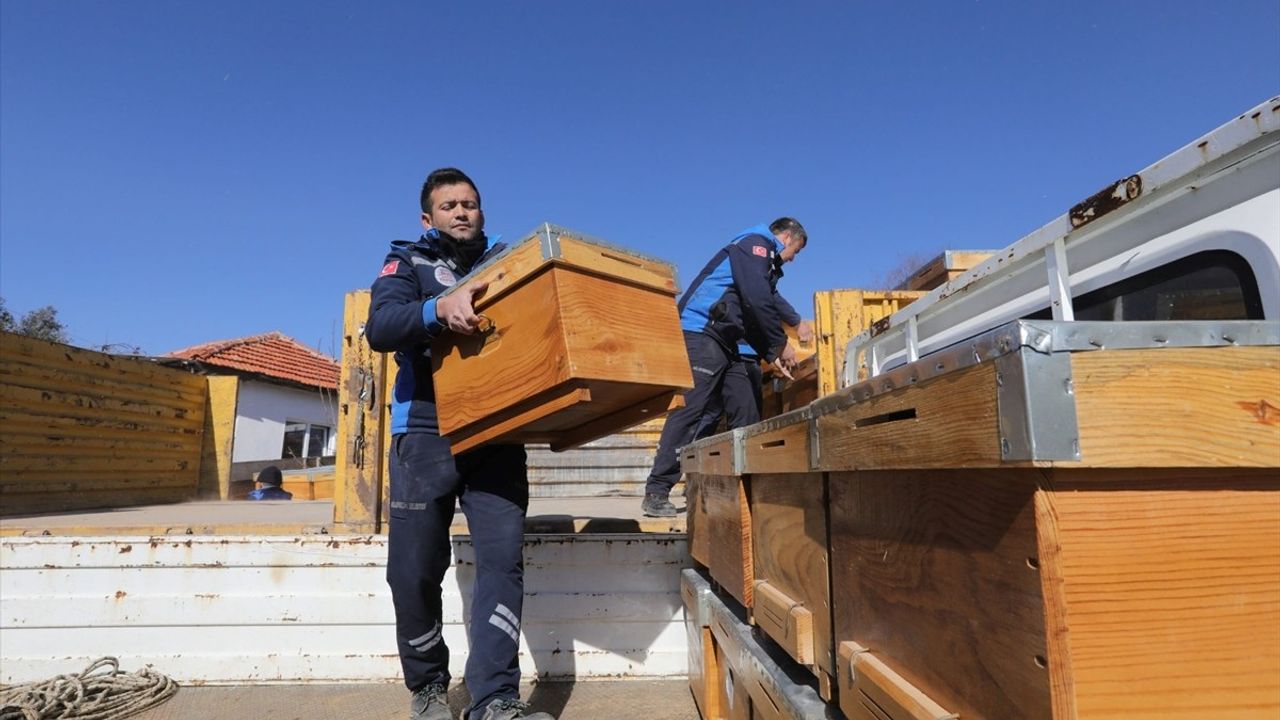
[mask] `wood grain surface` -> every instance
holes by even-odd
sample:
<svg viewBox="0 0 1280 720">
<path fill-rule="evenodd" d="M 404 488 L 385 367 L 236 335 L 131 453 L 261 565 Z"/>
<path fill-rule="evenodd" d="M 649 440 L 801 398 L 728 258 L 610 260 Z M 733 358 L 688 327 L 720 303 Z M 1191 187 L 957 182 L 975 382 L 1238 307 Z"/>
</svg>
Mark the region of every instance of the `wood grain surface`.
<svg viewBox="0 0 1280 720">
<path fill-rule="evenodd" d="M 715 580 L 745 607 L 751 608 L 754 588 L 751 517 L 742 478 L 730 475 L 700 475 L 698 484 L 699 501 L 704 506 L 708 544 L 708 569 Z"/>
<path fill-rule="evenodd" d="M 948 710 L 967 718 L 1049 718 L 1051 713 L 1048 671 L 1041 666 L 1047 653 L 1033 499 L 1041 473 L 1033 469 L 997 471 L 875 471 L 830 474 L 832 587 L 836 642 L 852 641 L 872 651 L 887 665 Z"/>
<path fill-rule="evenodd" d="M 874 397 L 845 409 L 818 417 L 820 470 L 836 470 L 997 467 L 1001 464 L 995 373 L 993 364 L 984 363 Z"/>
<path fill-rule="evenodd" d="M 1045 597 L 1050 604 L 1050 662 L 1054 677 L 1055 715 L 1061 718 L 1280 718 L 1280 478 L 1273 471 L 1242 470 L 1135 472 L 1113 472 L 1101 483 L 1096 472 L 1054 470 L 1050 487 L 1036 496 Z"/>
<path fill-rule="evenodd" d="M 790 601 L 800 604 L 812 614 L 813 658 L 794 656 L 801 664 L 817 666 L 829 673 L 834 672 L 828 544 L 827 492 L 825 476 L 821 473 L 752 475 L 750 479 L 750 496 L 754 575 L 756 581 L 767 581 L 772 588 Z M 775 639 L 786 647 L 784 641 L 775 635 Z"/>
<path fill-rule="evenodd" d="M 1053 464 L 1062 467 L 1280 467 L 1280 347 L 1222 347 L 1119 350 L 1074 353 L 1071 358 L 1079 423 L 1082 462 Z"/>
<path fill-rule="evenodd" d="M 749 428 L 743 438 L 745 464 L 743 470 L 747 474 L 766 473 L 801 473 L 808 472 L 810 468 L 810 421 L 806 419 L 771 431 L 752 433 Z"/>
</svg>

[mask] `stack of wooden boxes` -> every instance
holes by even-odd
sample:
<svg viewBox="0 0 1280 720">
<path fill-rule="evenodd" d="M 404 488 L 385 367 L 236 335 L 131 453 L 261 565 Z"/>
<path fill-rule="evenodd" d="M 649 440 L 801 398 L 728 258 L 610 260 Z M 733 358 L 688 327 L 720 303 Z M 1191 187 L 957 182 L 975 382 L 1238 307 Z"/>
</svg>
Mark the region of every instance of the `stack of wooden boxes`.
<svg viewBox="0 0 1280 720">
<path fill-rule="evenodd" d="M 689 484 L 690 549 L 697 566 L 686 576 L 686 610 L 706 626 L 690 677 L 704 717 L 847 717 L 859 720 L 967 718 L 1252 718 L 1280 716 L 1280 341 L 1275 322 L 1217 322 L 1171 334 L 1159 324 L 1018 322 L 759 424 L 695 442 L 680 455 Z M 747 711 L 725 707 L 726 697 L 749 697 Z M 743 635 L 731 620 L 755 626 Z M 759 679 L 770 662 L 778 671 Z"/>
</svg>

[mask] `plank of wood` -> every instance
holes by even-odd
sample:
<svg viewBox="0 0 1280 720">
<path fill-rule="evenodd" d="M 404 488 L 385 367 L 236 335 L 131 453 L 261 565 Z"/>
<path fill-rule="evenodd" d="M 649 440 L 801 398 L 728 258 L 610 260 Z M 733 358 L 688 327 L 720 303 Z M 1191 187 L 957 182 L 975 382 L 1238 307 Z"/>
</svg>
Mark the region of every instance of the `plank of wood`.
<svg viewBox="0 0 1280 720">
<path fill-rule="evenodd" d="M 596 275 L 655 290 L 672 297 L 678 293 L 672 265 L 644 258 L 622 251 L 587 242 L 568 236 L 560 236 L 561 259 L 557 261 Z"/>
<path fill-rule="evenodd" d="M 802 473 L 810 470 L 810 421 L 806 419 L 766 432 L 753 432 L 749 427 L 744 434 L 743 439 L 745 461 L 743 471 L 748 474 L 769 473 Z"/>
<path fill-rule="evenodd" d="M 1280 716 L 1280 480 L 1272 470 L 1225 469 L 1215 470 L 1113 471 L 1100 481 L 1097 471 L 1053 470 L 1050 484 L 1035 497 L 1051 653 L 1047 658 L 1054 677 L 1055 711 L 1069 717 L 1108 718 L 1252 718 Z"/>
<path fill-rule="evenodd" d="M 499 263 L 477 270 L 441 295 L 446 296 L 472 283 L 487 282 L 488 286 L 485 292 L 475 297 L 474 306 L 478 312 L 482 312 L 506 294 L 526 282 L 540 266 L 548 261 L 543 257 L 540 245 L 536 240 L 531 242 L 526 241 L 512 248 Z"/>
<path fill-rule="evenodd" d="M 334 508 L 333 519 L 336 531 L 347 533 L 377 533 L 381 525 L 382 499 L 387 497 L 383 489 L 383 459 L 389 448 L 384 443 L 384 427 L 388 419 L 383 404 L 384 394 L 394 380 L 394 370 L 387 372 L 387 358 L 382 354 L 371 351 L 361 329 L 367 319 L 370 302 L 369 290 L 348 293 L 345 298 L 339 389 L 339 413 L 336 443 Z"/>
<path fill-rule="evenodd" d="M 112 355 L 4 332 L 0 337 L 0 364 L 18 362 L 58 369 L 61 373 L 109 378 L 128 383 L 134 383 L 150 388 L 168 388 L 193 399 L 203 396 L 204 382 L 200 376 L 158 365 L 147 358 Z"/>
<path fill-rule="evenodd" d="M 196 493 L 201 497 L 225 500 L 229 495 L 236 412 L 238 401 L 239 378 L 233 375 L 205 377 L 208 399 L 206 406 L 200 458 L 200 472 Z"/>
<path fill-rule="evenodd" d="M 554 274 L 565 349 L 568 354 L 568 374 L 573 377 L 658 386 L 664 388 L 686 390 L 694 386 L 675 301 L 669 294 L 625 285 L 571 268 L 557 268 Z"/>
<path fill-rule="evenodd" d="M 781 648 L 797 662 L 803 665 L 812 665 L 815 661 L 814 645 L 815 647 L 814 613 L 798 602 L 763 580 L 757 580 L 754 585 L 753 602 L 753 622 L 776 641 Z"/>
<path fill-rule="evenodd" d="M 0 440 L 0 457 L 25 455 L 54 456 L 155 457 L 190 459 L 200 446 L 199 436 L 193 435 L 164 434 L 157 438 L 136 433 L 122 437 L 81 435 L 67 436 L 48 433 L 31 433 L 29 428 L 6 429 L 6 434 Z"/>
<path fill-rule="evenodd" d="M 752 607 L 754 585 L 751 520 L 747 497 L 741 478 L 733 475 L 701 475 L 699 479 L 699 502 L 704 504 L 709 555 L 707 565 L 713 578 L 746 608 Z"/>
<path fill-rule="evenodd" d="M 830 474 L 831 567 L 836 641 L 853 641 L 872 650 L 897 673 L 945 707 L 967 718 L 1048 718 L 1051 714 L 1048 672 L 1036 662 L 1046 656 L 1044 609 L 1036 558 L 1038 554 L 1033 499 L 1041 473 L 1029 468 L 1004 470 L 872 471 Z"/>
<path fill-rule="evenodd" d="M 948 711 L 897 673 L 873 653 L 853 642 L 844 642 L 839 649 L 840 681 L 839 701 L 841 709 L 850 720 L 952 720 L 960 717 Z"/>
<path fill-rule="evenodd" d="M 91 394 L 136 399 L 147 399 L 187 406 L 201 403 L 204 390 L 194 390 L 187 377 L 177 378 L 171 375 L 147 375 L 139 377 L 123 373 L 109 373 L 97 365 L 82 366 L 78 365 L 68 366 L 63 356 L 41 359 L 19 355 L 0 355 L 0 383 L 26 387 L 67 389 L 67 382 L 72 379 L 78 388 Z M 64 361 L 59 365 L 58 357 Z"/>
<path fill-rule="evenodd" d="M 1274 347 L 1222 347 L 1214 348 L 1166 348 L 1072 353 L 1071 361 L 1080 431 L 1081 462 L 1052 462 L 1054 467 L 1280 467 L 1280 352 Z"/>
<path fill-rule="evenodd" d="M 171 485 L 148 484 L 140 489 L 121 488 L 118 483 L 112 483 L 109 489 L 93 490 L 64 483 L 36 492 L 0 492 L 0 515 L 34 514 L 98 508 L 127 507 L 181 502 L 191 498 L 194 481 L 193 476 L 189 482 L 184 478 L 157 479 L 156 483 L 168 481 Z M 102 528 L 90 528 L 85 534 L 101 534 Z"/>
<path fill-rule="evenodd" d="M 107 417 L 68 417 L 49 415 L 35 415 L 22 411 L 7 411 L 0 409 L 0 424 L 4 429 L 4 437 L 16 443 L 34 437 L 49 437 L 110 440 L 128 440 L 142 437 L 162 443 L 178 443 L 197 449 L 201 442 L 202 430 L 192 426 L 180 427 L 168 424 L 160 420 L 154 422 L 129 418 Z"/>
<path fill-rule="evenodd" d="M 459 454 L 488 442 L 497 440 L 539 419 L 545 418 L 567 408 L 591 401 L 592 395 L 589 389 L 573 385 L 555 388 L 508 410 L 494 414 L 481 423 L 476 423 L 461 430 L 450 434 L 451 449 L 454 454 Z"/>
<path fill-rule="evenodd" d="M 707 439 L 692 450 L 697 453 L 696 467 L 701 474 L 711 476 L 732 476 L 740 472 L 740 468 L 736 467 L 734 447 L 736 440 L 733 432 L 727 432 Z"/>
<path fill-rule="evenodd" d="M 552 451 L 559 452 L 614 434 L 617 428 L 626 427 L 683 406 L 683 395 L 676 391 L 667 391 L 649 399 L 621 409 L 558 435 L 550 444 Z M 646 455 L 651 459 L 653 454 L 647 451 Z"/>
<path fill-rule="evenodd" d="M 116 456 L 89 454 L 69 455 L 5 455 L 0 457 L 0 486 L 13 486 L 37 484 L 53 480 L 78 478 L 86 475 L 98 473 L 104 474 L 119 473 L 122 480 L 132 473 L 163 472 L 184 473 L 185 471 L 198 472 L 198 455 L 194 454 L 184 457 L 158 457 L 146 455 Z"/>
<path fill-rule="evenodd" d="M 757 592 L 762 581 L 766 581 L 773 591 L 802 606 L 811 615 L 812 635 L 812 653 L 802 658 L 793 654 L 797 662 L 830 672 L 834 671 L 830 570 L 828 547 L 827 493 L 826 478 L 822 473 L 753 475 L 750 479 L 750 515 L 753 540 L 752 556 Z"/>
<path fill-rule="evenodd" d="M 709 567 L 711 560 L 711 545 L 710 524 L 705 496 L 702 491 L 703 476 L 698 472 L 685 474 L 687 506 L 687 523 L 688 543 L 690 555 L 694 562 L 705 568 Z"/>
<path fill-rule="evenodd" d="M 999 467 L 1001 463 L 994 364 L 983 363 L 870 398 L 844 409 L 818 417 L 819 469 L 828 471 L 889 469 Z"/>
<path fill-rule="evenodd" d="M 10 385 L 0 385 L 0 408 L 7 412 L 43 416 L 69 417 L 89 419 L 106 417 L 159 423 L 174 427 L 203 429 L 203 404 L 179 406 L 147 400 L 133 400 L 111 397 L 88 395 L 83 393 L 50 388 L 46 389 L 29 388 Z"/>
</svg>

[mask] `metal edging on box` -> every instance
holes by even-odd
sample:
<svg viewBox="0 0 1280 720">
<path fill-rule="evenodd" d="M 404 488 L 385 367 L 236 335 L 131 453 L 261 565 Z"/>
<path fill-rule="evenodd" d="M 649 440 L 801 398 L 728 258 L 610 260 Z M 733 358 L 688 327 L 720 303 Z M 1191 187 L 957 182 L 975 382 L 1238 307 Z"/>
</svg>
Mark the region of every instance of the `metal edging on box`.
<svg viewBox="0 0 1280 720">
<path fill-rule="evenodd" d="M 733 474 L 742 475 L 745 467 L 745 444 L 744 440 L 746 428 L 739 428 L 692 441 L 677 449 L 678 456 L 690 451 L 696 451 L 706 446 L 725 442 L 727 435 L 732 447 Z"/>
<path fill-rule="evenodd" d="M 731 431 L 732 435 L 734 474 L 740 476 L 744 474 L 746 466 L 746 457 L 745 428 L 738 428 Z"/>
<path fill-rule="evenodd" d="M 524 235 L 519 240 L 508 245 L 501 251 L 473 268 L 453 286 L 441 292 L 440 297 L 446 296 L 461 286 L 466 284 L 467 279 L 501 261 L 524 243 L 534 241 L 539 242 L 542 258 L 550 261 L 559 260 L 562 256 L 560 238 L 569 237 L 624 255 L 668 267 L 671 271 L 674 286 L 678 293 L 679 287 L 675 266 L 668 261 L 629 249 L 583 233 L 544 221 L 541 227 Z"/>
<path fill-rule="evenodd" d="M 708 627 L 710 623 L 710 597 L 713 593 L 710 583 L 696 568 L 686 568 L 681 571 L 682 583 L 687 584 L 692 590 L 696 598 L 696 605 L 693 609 L 693 620 L 696 625 L 703 627 Z"/>
<path fill-rule="evenodd" d="M 743 428 L 746 437 L 751 437 L 781 429 L 793 425 L 811 420 L 813 416 L 812 407 L 806 406 L 769 418 Z"/>
<path fill-rule="evenodd" d="M 1074 395 L 1070 352 L 1040 353 L 1023 345 L 1015 351 L 995 359 L 997 403 L 1001 454 L 1002 461 L 1019 461 L 1080 460 L 1079 427 Z"/>
<path fill-rule="evenodd" d="M 1080 455 L 1069 354 L 1075 352 L 1172 347 L 1280 346 L 1280 321 L 1137 321 L 1131 322 L 1018 320 L 815 401 L 810 406 L 815 417 L 842 410 L 876 396 L 988 361 L 997 361 L 997 367 L 1002 457 L 1007 460 L 1079 460 Z"/>
<path fill-rule="evenodd" d="M 568 228 L 547 222 L 543 222 L 543 227 L 530 235 L 541 235 L 544 240 L 545 249 L 554 237 L 555 255 L 543 255 L 548 258 L 559 257 L 559 238 L 568 237 L 588 243 L 599 247 L 642 260 L 674 268 L 671 262 L 666 260 L 621 246 L 615 243 Z"/>
</svg>

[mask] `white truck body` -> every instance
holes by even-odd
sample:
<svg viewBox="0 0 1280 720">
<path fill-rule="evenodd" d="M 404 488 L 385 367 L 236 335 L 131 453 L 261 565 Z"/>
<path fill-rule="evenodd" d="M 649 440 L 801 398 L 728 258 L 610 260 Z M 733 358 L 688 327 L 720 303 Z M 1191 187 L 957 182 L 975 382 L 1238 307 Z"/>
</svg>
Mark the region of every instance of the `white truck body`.
<svg viewBox="0 0 1280 720">
<path fill-rule="evenodd" d="M 1261 303 L 1261 319 L 1280 318 L 1280 96 L 1263 103 L 1145 169 L 1114 184 L 960 276 L 892 315 L 887 323 L 858 335 L 847 346 L 842 386 L 853 385 L 1014 320 L 1050 310 L 1054 320 L 1077 320 L 1074 304 L 1085 295 L 1203 252 L 1224 251 L 1238 256 L 1251 269 Z M 1145 317 L 1128 319 L 1156 320 L 1177 318 Z"/>
</svg>

